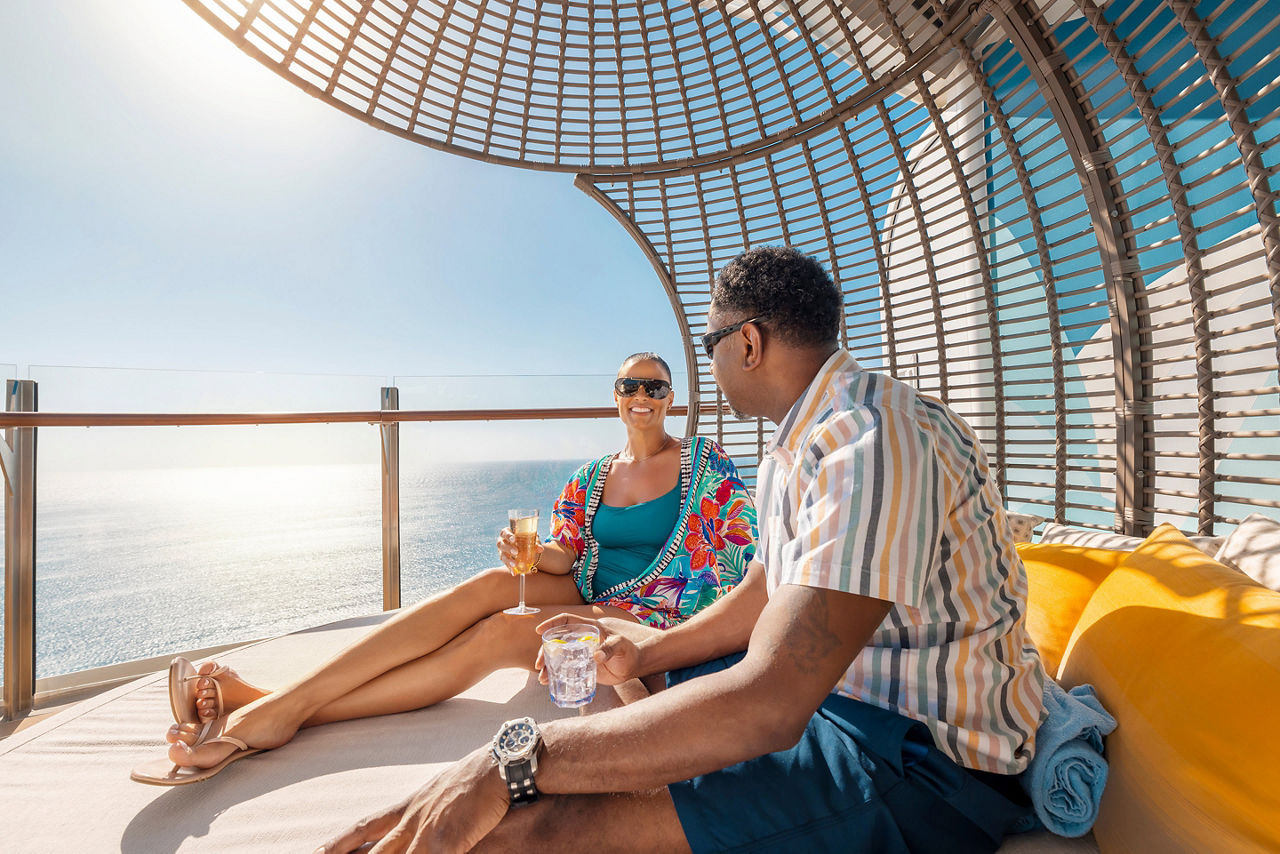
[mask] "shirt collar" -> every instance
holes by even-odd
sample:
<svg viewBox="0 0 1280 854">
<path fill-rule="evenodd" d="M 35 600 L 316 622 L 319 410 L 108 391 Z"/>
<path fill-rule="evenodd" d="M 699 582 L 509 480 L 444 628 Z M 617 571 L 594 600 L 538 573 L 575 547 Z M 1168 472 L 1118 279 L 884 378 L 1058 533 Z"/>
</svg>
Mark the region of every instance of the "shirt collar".
<svg viewBox="0 0 1280 854">
<path fill-rule="evenodd" d="M 816 373 L 813 379 L 779 424 L 764 449 L 765 455 L 781 451 L 788 460 L 793 459 L 800 443 L 821 414 L 831 407 L 827 403 L 836 392 L 834 380 L 838 374 L 862 369 L 849 352 L 842 348 L 836 350 Z"/>
</svg>

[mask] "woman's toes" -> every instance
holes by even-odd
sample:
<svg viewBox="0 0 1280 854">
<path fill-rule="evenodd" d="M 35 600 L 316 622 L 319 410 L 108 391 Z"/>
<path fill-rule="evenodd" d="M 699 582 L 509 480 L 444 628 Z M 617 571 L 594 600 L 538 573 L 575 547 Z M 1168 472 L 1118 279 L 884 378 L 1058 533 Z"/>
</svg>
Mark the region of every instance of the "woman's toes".
<svg viewBox="0 0 1280 854">
<path fill-rule="evenodd" d="M 202 727 L 202 724 L 191 724 L 177 724 L 171 725 L 165 736 L 166 740 L 171 744 L 183 743 L 189 745 L 195 742 Z"/>
<path fill-rule="evenodd" d="M 184 741 L 179 740 L 171 744 L 168 750 L 168 758 L 176 765 L 189 766 L 195 764 L 194 753 L 193 749 Z"/>
<path fill-rule="evenodd" d="M 183 741 L 173 741 L 167 752 L 169 759 L 176 764 L 189 764 L 190 749 Z"/>
<path fill-rule="evenodd" d="M 236 749 L 233 744 L 221 743 L 203 744 L 193 747 L 179 740 L 171 745 L 168 752 L 168 759 L 176 765 L 206 768 L 215 765 Z"/>
</svg>

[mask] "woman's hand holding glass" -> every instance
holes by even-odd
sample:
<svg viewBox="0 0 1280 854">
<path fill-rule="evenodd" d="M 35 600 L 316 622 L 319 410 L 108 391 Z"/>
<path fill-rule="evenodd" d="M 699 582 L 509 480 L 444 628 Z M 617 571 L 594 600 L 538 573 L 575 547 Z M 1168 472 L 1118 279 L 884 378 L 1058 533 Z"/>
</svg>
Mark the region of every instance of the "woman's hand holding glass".
<svg viewBox="0 0 1280 854">
<path fill-rule="evenodd" d="M 517 615 L 526 615 L 538 613 L 541 609 L 525 606 L 525 576 L 536 571 L 542 548 L 538 535 L 538 525 L 539 513 L 538 509 L 513 509 L 508 511 L 509 524 L 504 533 L 511 532 L 515 554 L 512 563 L 508 565 L 509 570 L 519 579 L 519 605 L 506 609 L 502 613 Z"/>
<path fill-rule="evenodd" d="M 514 575 L 518 574 L 516 569 L 517 565 L 518 551 L 515 535 L 511 528 L 507 527 L 500 532 L 496 545 L 501 563 Z M 542 557 L 545 550 L 544 544 L 537 543 L 537 558 L 534 562 L 541 568 Z"/>
</svg>

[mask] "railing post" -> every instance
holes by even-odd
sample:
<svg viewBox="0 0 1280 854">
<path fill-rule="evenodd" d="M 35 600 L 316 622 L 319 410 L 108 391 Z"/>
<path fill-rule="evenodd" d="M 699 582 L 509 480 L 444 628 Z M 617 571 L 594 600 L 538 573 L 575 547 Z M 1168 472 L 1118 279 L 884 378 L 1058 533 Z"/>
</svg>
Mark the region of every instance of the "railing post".
<svg viewBox="0 0 1280 854">
<path fill-rule="evenodd" d="M 14 719 L 32 709 L 34 694 L 35 649 L 36 452 L 37 430 L 33 427 L 8 428 L 0 445 L 0 461 L 6 489 L 5 530 L 4 683 L 5 719 Z M 37 412 L 37 383 L 30 380 L 7 380 L 6 385 L 6 412 Z"/>
<path fill-rule="evenodd" d="M 383 592 L 384 610 L 399 609 L 401 598 L 400 572 L 399 499 L 399 423 L 384 423 L 380 424 L 381 442 L 382 548 L 383 566 Z M 381 392 L 381 411 L 399 410 L 398 387 L 382 387 Z"/>
</svg>

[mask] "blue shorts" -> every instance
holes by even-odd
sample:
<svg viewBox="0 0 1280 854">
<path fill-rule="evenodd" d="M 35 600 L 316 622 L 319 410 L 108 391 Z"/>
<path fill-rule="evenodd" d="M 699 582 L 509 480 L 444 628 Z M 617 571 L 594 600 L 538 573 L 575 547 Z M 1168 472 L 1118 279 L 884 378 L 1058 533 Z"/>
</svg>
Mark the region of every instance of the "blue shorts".
<svg viewBox="0 0 1280 854">
<path fill-rule="evenodd" d="M 761 851 L 958 852 L 997 850 L 1004 835 L 1031 811 L 1025 800 L 1016 803 L 1016 780 L 967 771 L 937 749 L 924 723 L 832 693 L 812 717 L 797 746 L 668 786 L 692 852 Z M 667 674 L 668 685 L 730 667 L 742 658 L 742 653 Z"/>
</svg>

